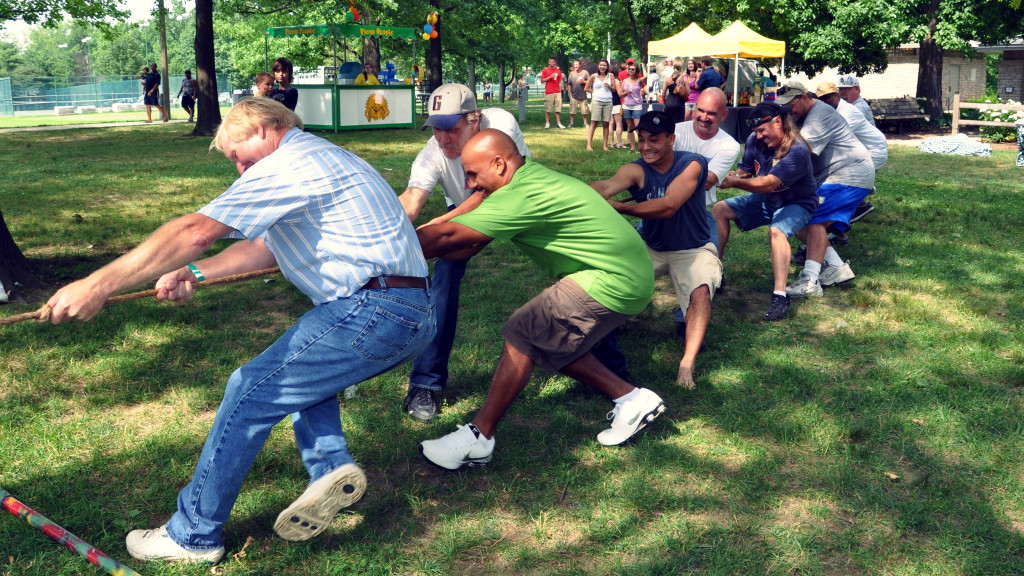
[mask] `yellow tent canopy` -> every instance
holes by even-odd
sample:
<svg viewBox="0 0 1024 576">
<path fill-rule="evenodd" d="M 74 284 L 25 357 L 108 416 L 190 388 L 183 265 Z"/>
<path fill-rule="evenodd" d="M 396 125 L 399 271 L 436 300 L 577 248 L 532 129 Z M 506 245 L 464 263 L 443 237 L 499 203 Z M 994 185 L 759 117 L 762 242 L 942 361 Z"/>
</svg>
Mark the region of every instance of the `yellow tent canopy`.
<svg viewBox="0 0 1024 576">
<path fill-rule="evenodd" d="M 699 44 L 712 37 L 698 25 L 694 22 L 690 22 L 692 23 L 680 32 L 666 39 L 648 42 L 648 55 L 671 56 L 678 56 L 696 54 L 690 51 L 690 47 L 696 44 Z"/>
<path fill-rule="evenodd" d="M 785 53 L 785 42 L 767 38 L 753 31 L 741 22 L 737 20 L 719 33 L 689 47 L 689 55 L 700 56 L 709 55 L 714 57 L 773 58 L 783 58 Z"/>
</svg>

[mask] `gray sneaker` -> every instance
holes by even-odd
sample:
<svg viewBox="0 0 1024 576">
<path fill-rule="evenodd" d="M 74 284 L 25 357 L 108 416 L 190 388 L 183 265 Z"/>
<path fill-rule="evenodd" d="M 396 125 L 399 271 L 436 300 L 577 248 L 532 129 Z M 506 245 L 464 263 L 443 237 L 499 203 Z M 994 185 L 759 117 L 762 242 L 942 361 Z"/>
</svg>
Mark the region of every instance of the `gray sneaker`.
<svg viewBox="0 0 1024 576">
<path fill-rule="evenodd" d="M 855 275 L 850 266 L 849 261 L 846 261 L 841 267 L 831 266 L 826 264 L 821 271 L 819 278 L 820 284 L 826 287 L 847 282 L 854 279 Z"/>
<path fill-rule="evenodd" d="M 418 387 L 411 387 L 405 400 L 405 408 L 413 419 L 422 422 L 429 422 L 438 415 L 438 405 L 433 391 Z"/>
<path fill-rule="evenodd" d="M 820 283 L 817 279 L 811 279 L 811 274 L 802 269 L 797 279 L 786 288 L 787 295 L 792 298 L 819 297 L 823 296 L 823 290 Z"/>
</svg>

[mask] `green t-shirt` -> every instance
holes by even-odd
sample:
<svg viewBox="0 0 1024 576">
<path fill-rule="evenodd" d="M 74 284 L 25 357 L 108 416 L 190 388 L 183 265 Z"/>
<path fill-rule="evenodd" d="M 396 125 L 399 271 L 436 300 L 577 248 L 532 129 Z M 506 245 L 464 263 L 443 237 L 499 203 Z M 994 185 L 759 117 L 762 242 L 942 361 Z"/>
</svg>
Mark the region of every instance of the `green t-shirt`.
<svg viewBox="0 0 1024 576">
<path fill-rule="evenodd" d="M 639 235 L 601 196 L 585 183 L 553 171 L 527 159 L 509 184 L 494 192 L 476 209 L 452 220 L 492 238 L 513 242 L 543 269 L 559 277 L 570 277 L 592 298 L 610 310 L 625 314 L 638 314 L 650 302 L 654 287 L 653 267 L 645 245 Z"/>
</svg>

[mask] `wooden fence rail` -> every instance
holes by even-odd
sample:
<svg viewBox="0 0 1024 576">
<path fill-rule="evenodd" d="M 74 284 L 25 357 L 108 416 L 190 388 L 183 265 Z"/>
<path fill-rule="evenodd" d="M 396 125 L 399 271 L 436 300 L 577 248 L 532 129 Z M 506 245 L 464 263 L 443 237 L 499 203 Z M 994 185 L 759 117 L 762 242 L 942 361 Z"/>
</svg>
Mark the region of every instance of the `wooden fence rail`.
<svg viewBox="0 0 1024 576">
<path fill-rule="evenodd" d="M 966 120 L 960 118 L 960 109 L 967 109 L 989 110 L 1010 111 L 1024 111 L 1024 105 L 985 104 L 967 103 L 961 103 L 960 97 L 960 93 L 955 93 L 953 98 L 952 117 L 952 135 L 957 135 L 960 125 L 1015 127 L 1015 122 L 1007 122 L 976 120 Z"/>
</svg>

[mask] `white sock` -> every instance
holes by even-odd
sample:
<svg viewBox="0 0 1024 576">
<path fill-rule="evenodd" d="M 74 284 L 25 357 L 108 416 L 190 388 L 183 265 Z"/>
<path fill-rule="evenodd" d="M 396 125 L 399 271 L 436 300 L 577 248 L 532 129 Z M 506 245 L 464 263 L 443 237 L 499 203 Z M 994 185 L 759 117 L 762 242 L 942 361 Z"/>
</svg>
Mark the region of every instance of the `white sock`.
<svg viewBox="0 0 1024 576">
<path fill-rule="evenodd" d="M 487 439 L 474 424 L 468 424 L 470 429 L 476 436 L 479 443 L 484 447 L 489 449 L 493 449 L 495 442 L 494 438 Z"/>
<path fill-rule="evenodd" d="M 830 266 L 839 267 L 843 266 L 844 262 L 842 259 L 834 249 L 833 247 L 829 246 L 826 250 L 824 261 L 824 263 Z"/>
<path fill-rule="evenodd" d="M 812 280 L 817 281 L 820 275 L 822 264 L 811 260 L 806 260 L 805 265 L 804 271 Z"/>
<path fill-rule="evenodd" d="M 785 296 L 787 295 L 785 291 L 784 290 L 782 291 L 773 291 L 773 295 Z"/>
<path fill-rule="evenodd" d="M 617 404 L 622 404 L 631 400 L 635 398 L 640 392 L 640 388 L 634 388 L 631 392 L 617 399 L 613 399 L 613 402 Z"/>
</svg>

